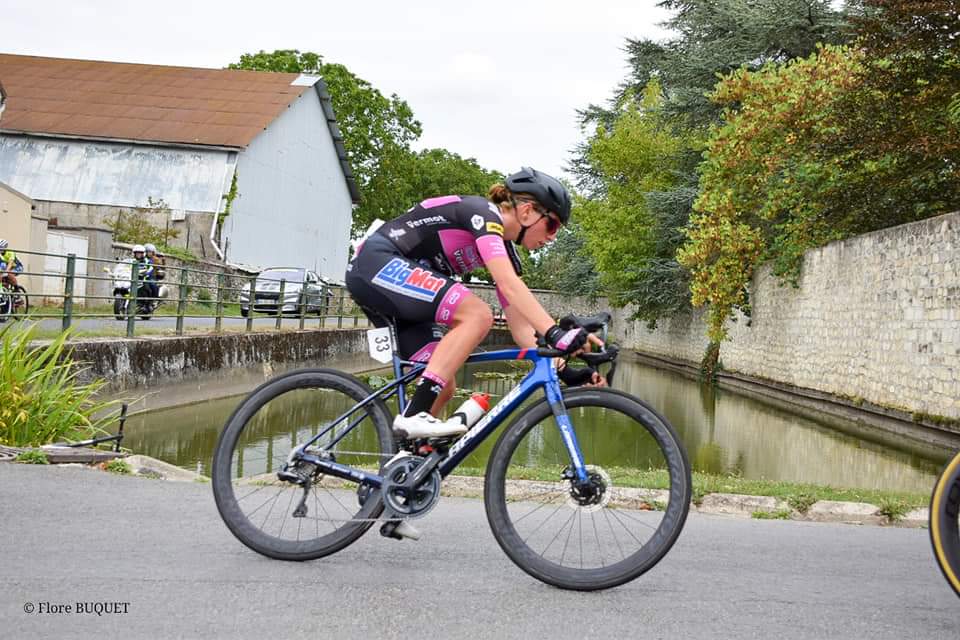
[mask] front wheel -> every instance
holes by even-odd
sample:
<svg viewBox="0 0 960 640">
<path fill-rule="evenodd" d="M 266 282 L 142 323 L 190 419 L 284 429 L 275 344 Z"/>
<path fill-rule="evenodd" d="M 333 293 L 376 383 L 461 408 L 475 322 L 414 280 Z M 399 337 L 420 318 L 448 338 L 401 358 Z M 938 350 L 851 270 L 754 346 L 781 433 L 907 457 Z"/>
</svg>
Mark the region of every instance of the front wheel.
<svg viewBox="0 0 960 640">
<path fill-rule="evenodd" d="M 960 597 L 960 452 L 948 464 L 938 479 L 933 491 L 929 511 L 930 515 L 929 532 L 935 558 L 945 578 L 956 593 Z"/>
<path fill-rule="evenodd" d="M 243 400 L 228 420 L 218 440 L 212 464 L 212 482 L 216 505 L 227 527 L 242 543 L 265 556 L 285 560 L 309 560 L 332 554 L 357 540 L 384 510 L 378 489 L 323 475 L 312 465 L 298 461 L 290 470 L 311 482 L 302 486 L 278 478 L 278 471 L 285 467 L 292 450 L 324 430 L 373 392 L 353 376 L 329 369 L 310 369 L 291 372 L 264 383 Z M 341 464 L 378 473 L 396 451 L 388 409 L 382 401 L 373 401 L 349 415 L 318 441 L 309 451 Z"/>
<path fill-rule="evenodd" d="M 533 577 L 557 587 L 578 590 L 608 589 L 634 579 L 653 567 L 672 547 L 685 523 L 691 498 L 691 475 L 686 453 L 673 427 L 650 407 L 631 395 L 608 389 L 565 390 L 564 401 L 588 470 L 588 483 L 582 487 L 575 484 L 569 455 L 548 403 L 544 400 L 520 414 L 499 439 L 488 462 L 485 486 L 485 503 L 488 520 L 496 540 L 512 561 Z"/>
</svg>

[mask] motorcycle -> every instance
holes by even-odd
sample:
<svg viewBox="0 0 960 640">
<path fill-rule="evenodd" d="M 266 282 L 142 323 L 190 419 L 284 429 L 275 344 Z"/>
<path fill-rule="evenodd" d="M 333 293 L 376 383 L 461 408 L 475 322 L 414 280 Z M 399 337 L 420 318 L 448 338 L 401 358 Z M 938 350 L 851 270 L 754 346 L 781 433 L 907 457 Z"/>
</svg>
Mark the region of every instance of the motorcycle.
<svg viewBox="0 0 960 640">
<path fill-rule="evenodd" d="M 112 270 L 104 267 L 104 271 L 110 274 L 113 281 L 113 312 L 116 319 L 123 320 L 127 318 L 129 306 L 132 298 L 131 292 L 133 277 L 133 268 L 134 260 L 127 259 L 117 263 Z M 157 298 L 151 298 L 147 281 L 141 280 L 137 294 L 135 314 L 143 320 L 148 320 L 157 309 L 169 295 L 169 290 L 166 285 L 160 284 Z"/>
</svg>

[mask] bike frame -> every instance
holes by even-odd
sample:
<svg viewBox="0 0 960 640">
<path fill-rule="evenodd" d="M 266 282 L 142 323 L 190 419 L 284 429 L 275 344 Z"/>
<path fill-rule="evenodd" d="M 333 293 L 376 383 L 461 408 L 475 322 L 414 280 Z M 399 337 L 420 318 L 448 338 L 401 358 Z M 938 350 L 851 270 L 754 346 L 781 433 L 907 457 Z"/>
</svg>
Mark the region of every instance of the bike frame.
<svg viewBox="0 0 960 640">
<path fill-rule="evenodd" d="M 539 355 L 536 349 L 514 349 L 472 353 L 465 362 L 470 363 L 509 360 L 528 360 L 533 362 L 534 368 L 482 418 L 449 448 L 446 456 L 437 467 L 442 477 L 446 477 L 518 407 L 538 389 L 543 388 L 570 457 L 577 484 L 584 484 L 588 481 L 587 470 L 573 427 L 563 402 L 561 389 L 552 357 Z M 377 399 L 387 399 L 397 393 L 400 407 L 405 407 L 403 386 L 418 376 L 427 367 L 425 363 L 406 361 L 394 354 L 393 361 L 395 380 L 368 396 L 307 442 L 291 451 L 289 462 L 300 460 L 316 465 L 323 473 L 379 488 L 383 482 L 382 476 L 368 473 L 304 451 L 357 411 Z M 328 446 L 333 446 L 364 419 L 364 414 L 336 436 Z"/>
</svg>

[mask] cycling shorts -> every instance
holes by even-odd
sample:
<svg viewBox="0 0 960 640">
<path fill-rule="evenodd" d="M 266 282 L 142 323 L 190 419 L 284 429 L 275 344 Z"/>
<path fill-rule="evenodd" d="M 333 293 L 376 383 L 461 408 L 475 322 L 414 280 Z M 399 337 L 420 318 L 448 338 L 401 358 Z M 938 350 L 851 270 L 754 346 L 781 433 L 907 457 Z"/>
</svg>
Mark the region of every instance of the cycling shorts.
<svg viewBox="0 0 960 640">
<path fill-rule="evenodd" d="M 374 235 L 365 241 L 357 256 L 349 264 L 345 279 L 347 288 L 354 300 L 377 327 L 387 326 L 389 317 L 396 322 L 399 355 L 404 359 L 425 362 L 429 360 L 446 327 L 451 326 L 456 309 L 464 299 L 472 294 L 464 285 L 431 268 L 427 261 L 416 262 L 402 255 L 397 247 L 386 237 Z"/>
</svg>

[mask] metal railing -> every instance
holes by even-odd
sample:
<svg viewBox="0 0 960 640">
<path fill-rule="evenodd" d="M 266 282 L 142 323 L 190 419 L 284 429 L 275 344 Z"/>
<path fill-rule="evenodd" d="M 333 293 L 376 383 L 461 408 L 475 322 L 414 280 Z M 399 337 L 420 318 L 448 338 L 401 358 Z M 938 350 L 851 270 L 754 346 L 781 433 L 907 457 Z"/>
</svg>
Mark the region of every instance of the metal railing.
<svg viewBox="0 0 960 640">
<path fill-rule="evenodd" d="M 73 327 L 88 335 L 114 335 L 119 322 L 128 338 L 147 331 L 173 334 L 296 329 L 360 327 L 368 326 L 368 320 L 343 287 L 322 282 L 304 282 L 306 270 L 291 270 L 291 279 L 225 273 L 218 271 L 163 265 L 164 278 L 143 277 L 138 269 L 131 269 L 128 280 L 115 271 L 118 265 L 125 271 L 128 258 L 108 259 L 15 250 L 22 262 L 26 256 L 36 256 L 46 263 L 43 271 L 25 270 L 17 274 L 18 282 L 27 288 L 27 319 L 39 321 L 44 328 L 66 330 Z M 150 296 L 147 285 L 156 285 L 166 290 L 166 297 Z M 117 286 L 126 283 L 126 292 Z"/>
</svg>

